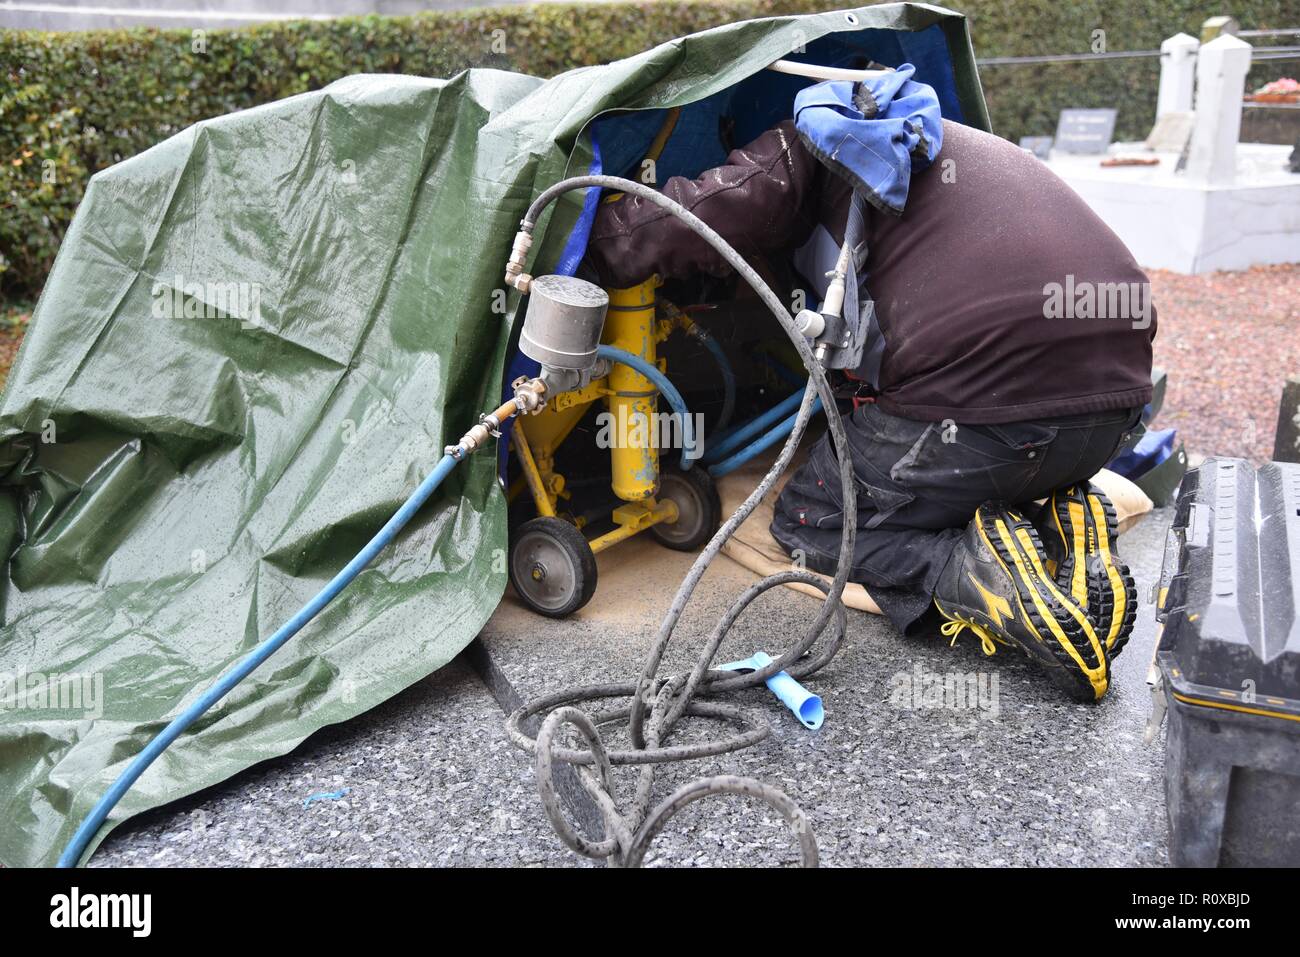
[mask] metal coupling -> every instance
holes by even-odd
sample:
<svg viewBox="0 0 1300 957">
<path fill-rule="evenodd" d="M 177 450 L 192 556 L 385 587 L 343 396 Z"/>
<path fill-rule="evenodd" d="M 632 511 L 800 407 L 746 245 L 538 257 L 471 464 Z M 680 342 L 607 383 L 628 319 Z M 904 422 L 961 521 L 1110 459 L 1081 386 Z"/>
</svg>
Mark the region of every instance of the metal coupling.
<svg viewBox="0 0 1300 957">
<path fill-rule="evenodd" d="M 487 444 L 488 440 L 500 435 L 499 424 L 492 416 L 484 416 L 482 420 L 463 435 L 456 445 L 448 446 L 444 451 L 458 460 Z"/>
<path fill-rule="evenodd" d="M 531 247 L 533 240 L 532 232 L 521 229 L 516 234 L 509 259 L 506 266 L 505 275 L 505 284 L 527 294 L 533 277 L 523 271 L 528 252 Z"/>
<path fill-rule="evenodd" d="M 686 336 L 694 341 L 702 344 L 707 342 L 710 338 L 709 333 L 701 326 L 683 313 L 678 321 L 678 325 L 683 331 Z"/>
<path fill-rule="evenodd" d="M 488 443 L 490 439 L 500 438 L 502 422 L 517 414 L 529 411 L 539 411 L 544 404 L 545 383 L 539 378 L 520 377 L 513 382 L 514 397 L 493 411 L 481 414 L 478 423 L 463 435 L 457 444 L 445 446 L 444 453 L 459 461 Z"/>
<path fill-rule="evenodd" d="M 539 413 L 545 405 L 547 387 L 545 382 L 540 378 L 519 377 L 512 384 L 516 413 L 522 415 Z"/>
</svg>

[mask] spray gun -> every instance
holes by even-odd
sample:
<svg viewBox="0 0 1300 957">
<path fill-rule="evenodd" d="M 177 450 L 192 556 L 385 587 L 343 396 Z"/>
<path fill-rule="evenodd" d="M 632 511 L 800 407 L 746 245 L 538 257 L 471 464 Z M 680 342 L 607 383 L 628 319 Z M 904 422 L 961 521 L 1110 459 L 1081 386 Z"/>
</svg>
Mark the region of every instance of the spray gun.
<svg viewBox="0 0 1300 957">
<path fill-rule="evenodd" d="M 854 190 L 845 224 L 844 238 L 833 269 L 825 274 L 829 282 L 819 310 L 803 309 L 795 316 L 795 323 L 803 337 L 813 340 L 814 354 L 826 369 L 857 369 L 861 363 L 874 313 L 872 301 L 858 298 L 857 273 L 865 260 L 863 198 L 859 191 Z"/>
</svg>

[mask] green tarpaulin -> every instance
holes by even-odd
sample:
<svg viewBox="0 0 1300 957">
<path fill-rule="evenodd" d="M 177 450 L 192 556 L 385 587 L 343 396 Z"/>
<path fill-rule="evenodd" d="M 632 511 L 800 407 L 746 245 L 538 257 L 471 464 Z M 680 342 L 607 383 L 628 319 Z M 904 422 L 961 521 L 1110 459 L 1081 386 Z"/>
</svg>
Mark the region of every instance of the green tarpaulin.
<svg viewBox="0 0 1300 957">
<path fill-rule="evenodd" d="M 0 593 L 0 861 L 9 866 L 51 864 L 91 805 L 154 733 L 317 591 L 386 520 L 453 440 L 499 399 L 517 297 L 501 311 L 501 272 L 517 223 L 531 198 L 567 173 L 585 171 L 593 156 L 587 125 L 602 112 L 687 105 L 726 90 L 787 54 L 814 60 L 819 44 L 879 36 L 878 31 L 928 31 L 948 53 L 953 89 L 968 122 L 987 126 L 963 18 L 935 7 L 898 4 L 816 15 L 739 23 L 681 39 L 607 66 L 576 70 L 551 80 L 476 69 L 447 80 L 359 75 L 302 96 L 204 122 L 94 177 L 61 249 L 0 406 L 0 530 L 8 562 Z M 313 623 L 186 733 L 148 770 L 102 829 L 289 751 L 315 730 L 363 712 L 442 666 L 477 634 L 504 590 L 505 511 L 494 455 L 480 454 L 458 469 L 395 544 Z M 539 257 L 555 260 L 582 207 L 577 194 L 558 206 Z"/>
</svg>

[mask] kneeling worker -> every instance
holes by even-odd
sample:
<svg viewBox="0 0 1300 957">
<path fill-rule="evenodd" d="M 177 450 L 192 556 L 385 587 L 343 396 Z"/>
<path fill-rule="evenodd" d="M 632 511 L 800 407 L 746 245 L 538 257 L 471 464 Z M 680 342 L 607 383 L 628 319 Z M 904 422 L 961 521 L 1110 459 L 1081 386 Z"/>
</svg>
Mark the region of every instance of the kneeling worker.
<svg viewBox="0 0 1300 957">
<path fill-rule="evenodd" d="M 937 99 L 931 126 L 908 119 L 902 126 L 914 162 L 903 183 L 904 208 L 879 188 L 879 179 L 828 147 L 815 122 L 806 125 L 796 100 L 798 122 L 782 122 L 695 180 L 673 177 L 663 191 L 700 217 L 747 257 L 800 255 L 825 231 L 836 248 L 843 238 L 853 189 L 865 195 L 860 300 L 874 300 L 873 339 L 856 374 L 872 395 L 844 420 L 859 490 L 853 574 L 904 634 L 973 632 L 988 655 L 1005 645 L 1025 651 L 1071 698 L 1099 700 L 1109 688 L 1111 659 L 1120 652 L 1133 626 L 1137 602 L 1132 578 L 1115 553 L 1117 531 L 1114 507 L 1088 480 L 1111 459 L 1137 425 L 1151 394 L 1151 358 L 1155 324 L 1147 280 L 1123 244 L 1071 189 L 1034 157 L 1003 139 L 937 117 Z M 629 287 L 656 273 L 666 279 L 729 273 L 716 252 L 672 215 L 645 201 L 628 195 L 598 208 L 585 264 L 608 287 Z M 843 516 L 835 452 L 824 436 L 779 497 L 771 530 L 778 542 L 816 571 L 834 573 Z M 844 107 L 831 114 L 833 123 L 868 124 L 887 115 L 891 94 L 899 104 L 934 94 L 903 67 L 883 89 L 836 83 Z M 1091 299 L 1090 308 L 1059 308 L 1062 293 Z M 855 141 L 871 143 L 866 124 Z"/>
</svg>

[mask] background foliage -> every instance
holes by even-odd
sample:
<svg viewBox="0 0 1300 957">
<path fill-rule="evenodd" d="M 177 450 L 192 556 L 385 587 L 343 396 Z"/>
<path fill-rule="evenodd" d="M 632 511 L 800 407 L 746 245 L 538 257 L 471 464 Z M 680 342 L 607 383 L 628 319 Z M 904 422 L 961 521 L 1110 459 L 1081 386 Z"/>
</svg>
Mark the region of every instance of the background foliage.
<svg viewBox="0 0 1300 957">
<path fill-rule="evenodd" d="M 0 30 L 0 67 L 7 80 L 0 102 L 0 298 L 25 298 L 38 292 L 90 175 L 200 120 L 324 86 L 342 76 L 359 72 L 387 72 L 446 77 L 471 66 L 488 66 L 546 75 L 629 56 L 668 39 L 735 20 L 853 6 L 836 0 L 663 0 L 659 2 L 580 5 L 548 4 L 428 13 L 413 17 L 372 16 L 324 21 L 294 21 L 194 35 L 188 30 L 141 29 L 60 33 Z M 1203 19 L 1225 10 L 1200 0 L 1079 0 L 949 0 L 970 17 L 978 57 L 1091 51 L 1101 29 L 1108 50 L 1152 49 L 1179 29 L 1198 36 Z M 1053 131 L 1058 110 L 1071 106 L 1117 106 L 1120 137 L 1142 137 L 1153 119 L 1158 62 L 1151 59 L 1048 65 L 989 66 L 981 71 L 995 131 L 1010 138 Z M 1238 0 L 1233 13 L 1245 28 L 1300 27 L 1294 0 Z M 1251 72 L 1252 86 L 1297 68 L 1294 62 L 1272 62 Z"/>
</svg>

